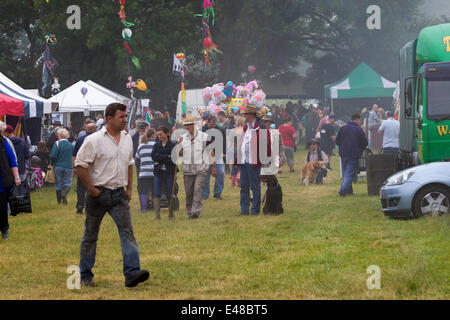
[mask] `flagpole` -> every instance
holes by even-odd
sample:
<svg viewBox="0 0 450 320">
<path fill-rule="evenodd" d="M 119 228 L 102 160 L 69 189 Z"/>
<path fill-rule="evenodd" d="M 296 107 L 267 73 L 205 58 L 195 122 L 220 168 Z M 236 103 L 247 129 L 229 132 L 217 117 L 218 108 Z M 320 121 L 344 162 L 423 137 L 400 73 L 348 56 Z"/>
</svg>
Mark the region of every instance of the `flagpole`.
<svg viewBox="0 0 450 320">
<path fill-rule="evenodd" d="M 186 93 L 184 81 L 182 81 L 181 84 L 181 92 L 182 108 L 182 113 L 186 114 L 187 112 L 186 95 Z"/>
</svg>

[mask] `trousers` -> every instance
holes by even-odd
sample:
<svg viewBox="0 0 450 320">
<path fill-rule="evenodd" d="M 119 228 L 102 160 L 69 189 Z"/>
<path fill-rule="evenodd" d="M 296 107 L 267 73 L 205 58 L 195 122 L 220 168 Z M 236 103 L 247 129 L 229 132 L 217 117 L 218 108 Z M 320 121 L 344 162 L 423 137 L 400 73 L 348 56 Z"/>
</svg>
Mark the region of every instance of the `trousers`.
<svg viewBox="0 0 450 320">
<path fill-rule="evenodd" d="M 132 225 L 130 210 L 127 197 L 123 189 L 119 189 L 111 192 L 111 197 L 116 200 L 115 203 L 105 203 L 102 197 L 105 191 L 97 198 L 88 195 L 87 200 L 86 217 L 84 234 L 81 242 L 80 251 L 80 273 L 82 279 L 92 279 L 94 276 L 92 269 L 95 264 L 97 240 L 101 223 L 107 211 L 114 221 L 118 229 L 121 245 L 123 261 L 123 272 L 126 277 L 140 270 L 140 262 L 138 246 L 134 236 Z"/>
</svg>

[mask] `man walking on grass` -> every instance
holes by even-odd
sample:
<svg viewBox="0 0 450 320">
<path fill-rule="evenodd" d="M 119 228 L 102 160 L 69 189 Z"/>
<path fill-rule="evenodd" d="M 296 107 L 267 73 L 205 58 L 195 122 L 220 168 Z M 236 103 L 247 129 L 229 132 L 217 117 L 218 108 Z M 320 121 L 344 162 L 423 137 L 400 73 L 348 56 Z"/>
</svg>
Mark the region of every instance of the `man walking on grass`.
<svg viewBox="0 0 450 320">
<path fill-rule="evenodd" d="M 336 143 L 339 147 L 339 153 L 341 158 L 342 164 L 343 179 L 339 194 L 342 197 L 353 194 L 352 182 L 357 170 L 358 162 L 367 146 L 368 142 L 364 132 L 360 126 L 361 120 L 361 115 L 357 113 L 352 116 L 352 121 L 340 129 L 336 138 Z"/>
<path fill-rule="evenodd" d="M 87 198 L 85 229 L 81 244 L 80 255 L 80 263 L 81 283 L 86 286 L 95 286 L 92 270 L 95 263 L 97 238 L 103 217 L 108 212 L 115 222 L 119 232 L 123 258 L 123 270 L 126 287 L 134 287 L 150 278 L 147 270 L 140 270 L 140 263 L 138 246 L 133 233 L 129 203 L 131 201 L 134 159 L 132 139 L 126 131 L 127 120 L 126 105 L 114 103 L 108 106 L 105 113 L 106 125 L 99 131 L 86 138 L 77 156 L 75 163 L 80 179 L 87 189 L 89 194 Z"/>
</svg>

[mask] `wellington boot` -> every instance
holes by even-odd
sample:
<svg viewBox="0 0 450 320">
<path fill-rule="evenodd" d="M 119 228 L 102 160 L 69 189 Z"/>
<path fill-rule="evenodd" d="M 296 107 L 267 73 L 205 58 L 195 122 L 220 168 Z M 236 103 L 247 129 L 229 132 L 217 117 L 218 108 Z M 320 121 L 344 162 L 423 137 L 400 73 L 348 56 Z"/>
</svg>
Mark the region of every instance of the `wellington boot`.
<svg viewBox="0 0 450 320">
<path fill-rule="evenodd" d="M 61 204 L 61 197 L 62 199 L 61 194 L 61 190 L 56 190 L 57 203 L 60 204 Z"/>
<path fill-rule="evenodd" d="M 145 214 L 147 210 L 148 196 L 149 195 L 139 195 L 140 203 L 141 212 Z"/>
<path fill-rule="evenodd" d="M 155 210 L 155 216 L 154 220 L 159 220 L 161 219 L 160 214 L 160 198 L 154 198 L 153 201 L 154 206 Z"/>
</svg>

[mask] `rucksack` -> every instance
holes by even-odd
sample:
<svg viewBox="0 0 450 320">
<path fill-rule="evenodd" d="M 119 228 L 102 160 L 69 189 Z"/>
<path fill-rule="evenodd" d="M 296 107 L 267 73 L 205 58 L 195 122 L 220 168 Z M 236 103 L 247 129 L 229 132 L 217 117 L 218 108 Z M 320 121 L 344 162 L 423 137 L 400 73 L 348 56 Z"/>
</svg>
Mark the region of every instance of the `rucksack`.
<svg viewBox="0 0 450 320">
<path fill-rule="evenodd" d="M 34 191 L 43 187 L 44 185 L 44 178 L 43 171 L 39 168 L 32 168 L 27 171 L 26 181 L 27 179 L 28 186 L 30 191 Z"/>
</svg>

